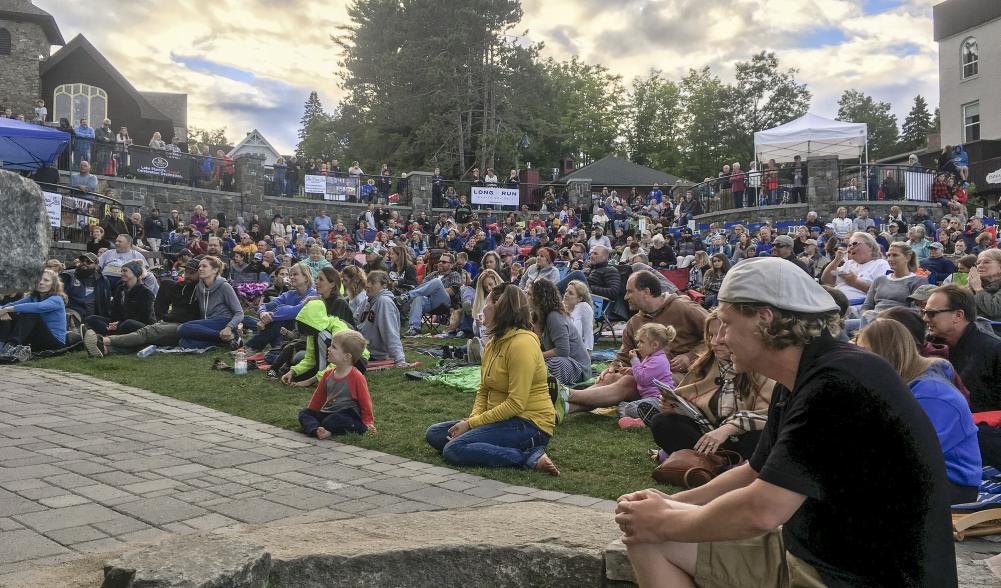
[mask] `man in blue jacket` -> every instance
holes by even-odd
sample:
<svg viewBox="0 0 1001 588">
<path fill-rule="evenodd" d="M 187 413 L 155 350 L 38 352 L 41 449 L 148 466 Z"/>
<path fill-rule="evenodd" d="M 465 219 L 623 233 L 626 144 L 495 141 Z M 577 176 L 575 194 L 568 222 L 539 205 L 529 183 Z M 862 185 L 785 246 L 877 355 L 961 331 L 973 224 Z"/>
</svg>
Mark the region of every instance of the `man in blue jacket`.
<svg viewBox="0 0 1001 588">
<path fill-rule="evenodd" d="M 92 253 L 83 253 L 76 259 L 74 269 L 61 272 L 59 277 L 63 283 L 64 291 L 68 298 L 68 309 L 77 312 L 81 319 L 88 316 L 97 315 L 107 316 L 110 312 L 111 298 L 112 293 L 110 281 L 102 273 L 98 266 L 97 256 Z"/>
</svg>

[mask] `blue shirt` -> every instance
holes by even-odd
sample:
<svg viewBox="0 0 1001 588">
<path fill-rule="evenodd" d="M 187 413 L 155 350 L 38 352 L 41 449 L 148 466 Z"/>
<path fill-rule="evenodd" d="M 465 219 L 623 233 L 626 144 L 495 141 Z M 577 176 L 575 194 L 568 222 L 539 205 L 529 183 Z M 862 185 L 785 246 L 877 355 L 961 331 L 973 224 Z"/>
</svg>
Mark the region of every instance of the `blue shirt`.
<svg viewBox="0 0 1001 588">
<path fill-rule="evenodd" d="M 12 318 L 16 318 L 18 314 L 38 314 L 52 335 L 61 344 L 65 344 L 66 334 L 66 315 L 64 299 L 58 295 L 51 295 L 41 300 L 30 296 L 26 296 L 6 306 L 14 306 L 17 310 Z"/>
<path fill-rule="evenodd" d="M 948 479 L 959 486 L 978 487 L 982 476 L 982 463 L 977 434 L 978 430 L 967 402 L 957 388 L 952 385 L 953 367 L 945 361 L 939 361 L 910 383 L 910 387 L 915 397 L 926 413 L 936 431 L 945 460 Z"/>
</svg>

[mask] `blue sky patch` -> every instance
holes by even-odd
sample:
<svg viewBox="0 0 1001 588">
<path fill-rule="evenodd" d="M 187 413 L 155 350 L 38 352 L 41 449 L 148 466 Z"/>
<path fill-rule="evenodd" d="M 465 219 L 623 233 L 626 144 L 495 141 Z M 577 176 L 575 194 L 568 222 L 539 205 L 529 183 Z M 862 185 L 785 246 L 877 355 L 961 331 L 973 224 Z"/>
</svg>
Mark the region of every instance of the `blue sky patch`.
<svg viewBox="0 0 1001 588">
<path fill-rule="evenodd" d="M 171 60 L 193 71 L 218 76 L 245 83 L 252 83 L 257 79 L 256 75 L 251 72 L 234 67 L 222 64 L 206 59 L 199 57 L 178 55 L 172 52 L 170 53 Z"/>
<path fill-rule="evenodd" d="M 906 0 L 863 0 L 863 13 L 867 15 L 877 14 L 889 11 L 898 8 L 906 2 Z"/>
<path fill-rule="evenodd" d="M 803 33 L 797 40 L 796 46 L 800 48 L 813 49 L 839 45 L 847 41 L 848 37 L 844 30 L 840 28 L 831 26 L 808 30 Z"/>
</svg>

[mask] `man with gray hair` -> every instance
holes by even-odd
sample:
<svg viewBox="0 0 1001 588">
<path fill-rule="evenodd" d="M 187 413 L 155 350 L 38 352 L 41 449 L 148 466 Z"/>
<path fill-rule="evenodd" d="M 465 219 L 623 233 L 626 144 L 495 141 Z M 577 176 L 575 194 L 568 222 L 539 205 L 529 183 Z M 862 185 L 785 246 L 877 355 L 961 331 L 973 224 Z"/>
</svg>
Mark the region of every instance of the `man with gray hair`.
<svg viewBox="0 0 1001 588">
<path fill-rule="evenodd" d="M 567 285 L 574 280 L 579 280 L 587 283 L 593 294 L 606 298 L 614 302 L 620 298 L 623 294 L 621 277 L 617 269 L 608 264 L 610 249 L 602 245 L 595 245 L 591 250 L 588 263 L 589 268 L 586 272 L 577 270 L 567 274 L 557 285 L 561 293 L 565 293 Z"/>
<path fill-rule="evenodd" d="M 616 517 L 640 586 L 776 586 L 863 585 L 956 586 L 957 580 L 945 464 L 935 430 L 909 388 L 887 361 L 852 344 L 835 341 L 839 310 L 831 295 L 801 270 L 777 258 L 750 259 L 729 271 L 719 293 L 721 326 L 714 343 L 728 348 L 736 373 L 756 373 L 778 382 L 771 399 L 766 427 L 751 459 L 696 488 L 669 496 L 651 488 L 619 497 Z M 710 440 L 702 450 L 715 454 L 720 441 Z"/>
</svg>

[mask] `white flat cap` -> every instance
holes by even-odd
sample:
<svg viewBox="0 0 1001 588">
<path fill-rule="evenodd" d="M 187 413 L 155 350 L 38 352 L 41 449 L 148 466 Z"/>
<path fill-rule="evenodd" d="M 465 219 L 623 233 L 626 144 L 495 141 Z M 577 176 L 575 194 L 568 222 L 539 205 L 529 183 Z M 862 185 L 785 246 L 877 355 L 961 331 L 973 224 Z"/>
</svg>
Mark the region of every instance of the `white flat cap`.
<svg viewBox="0 0 1001 588">
<path fill-rule="evenodd" d="M 775 257 L 759 257 L 746 260 L 737 265 L 726 274 L 718 295 L 719 301 L 730 303 L 764 303 L 779 309 L 799 313 L 820 313 L 838 311 L 839 307 L 825 289 L 816 282 L 799 267 L 788 260 Z"/>
</svg>

